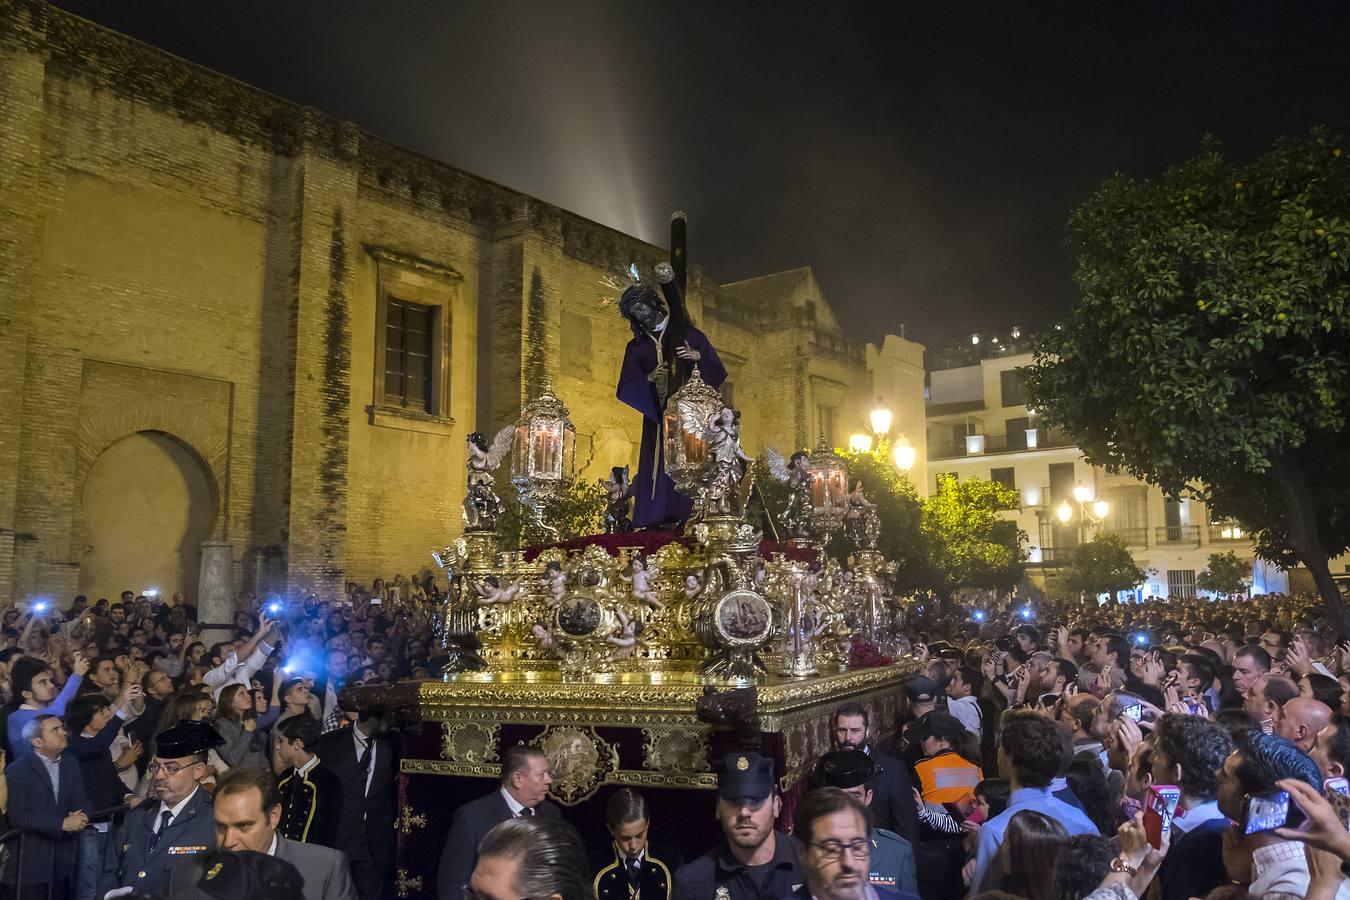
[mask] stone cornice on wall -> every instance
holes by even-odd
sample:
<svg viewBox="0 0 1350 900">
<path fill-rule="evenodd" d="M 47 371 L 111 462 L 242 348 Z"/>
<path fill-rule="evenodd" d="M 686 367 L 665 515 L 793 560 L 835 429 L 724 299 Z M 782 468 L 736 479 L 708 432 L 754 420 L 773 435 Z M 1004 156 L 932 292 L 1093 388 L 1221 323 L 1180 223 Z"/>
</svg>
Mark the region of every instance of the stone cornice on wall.
<svg viewBox="0 0 1350 900">
<path fill-rule="evenodd" d="M 450 217 L 480 229 L 490 230 L 518 224 L 543 232 L 547 238 L 557 235 L 561 221 L 561 241 L 566 255 L 609 268 L 635 260 L 648 265 L 665 258 L 665 251 L 539 200 L 382 139 L 355 124 L 287 100 L 84 19 L 41 0 L 0 0 L 0 43 L 44 56 L 50 74 L 89 85 L 95 91 L 104 90 L 276 154 L 291 157 L 303 152 L 359 166 L 361 186 L 399 205 Z"/>
</svg>

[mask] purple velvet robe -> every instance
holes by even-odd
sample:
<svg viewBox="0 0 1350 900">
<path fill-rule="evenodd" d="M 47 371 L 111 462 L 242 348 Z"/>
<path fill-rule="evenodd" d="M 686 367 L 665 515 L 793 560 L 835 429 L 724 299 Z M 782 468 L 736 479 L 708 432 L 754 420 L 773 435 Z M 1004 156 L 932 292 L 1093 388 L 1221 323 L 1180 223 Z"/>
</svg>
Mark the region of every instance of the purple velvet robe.
<svg viewBox="0 0 1350 900">
<path fill-rule="evenodd" d="M 617 398 L 644 415 L 642 439 L 637 472 L 633 482 L 635 501 L 633 524 L 636 529 L 671 521 L 685 521 L 691 512 L 691 500 L 678 492 L 664 468 L 663 413 L 655 386 L 647 377 L 657 366 L 655 341 L 645 335 L 628 341 L 618 383 Z M 701 331 L 690 325 L 687 334 L 687 343 L 702 356 L 697 364 L 702 380 L 716 388 L 725 381 L 727 373 L 712 345 Z"/>
</svg>

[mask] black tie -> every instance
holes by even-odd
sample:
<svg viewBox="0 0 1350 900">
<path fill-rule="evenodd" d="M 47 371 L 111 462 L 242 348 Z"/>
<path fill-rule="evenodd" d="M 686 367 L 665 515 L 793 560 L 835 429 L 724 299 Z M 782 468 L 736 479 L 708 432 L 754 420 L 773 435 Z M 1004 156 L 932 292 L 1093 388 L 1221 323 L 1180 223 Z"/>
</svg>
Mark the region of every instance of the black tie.
<svg viewBox="0 0 1350 900">
<path fill-rule="evenodd" d="M 535 815 L 535 811 L 534 808 L 522 808 L 520 815 L 524 817 L 531 817 Z"/>
<path fill-rule="evenodd" d="M 639 884 L 641 871 L 641 864 L 640 860 L 630 858 L 627 862 L 627 874 L 630 885 L 635 887 Z"/>
<path fill-rule="evenodd" d="M 153 832 L 148 845 L 148 851 L 153 852 L 156 848 L 165 830 L 166 830 L 172 815 L 171 811 L 166 809 L 161 813 L 159 825 L 158 829 Z"/>
</svg>

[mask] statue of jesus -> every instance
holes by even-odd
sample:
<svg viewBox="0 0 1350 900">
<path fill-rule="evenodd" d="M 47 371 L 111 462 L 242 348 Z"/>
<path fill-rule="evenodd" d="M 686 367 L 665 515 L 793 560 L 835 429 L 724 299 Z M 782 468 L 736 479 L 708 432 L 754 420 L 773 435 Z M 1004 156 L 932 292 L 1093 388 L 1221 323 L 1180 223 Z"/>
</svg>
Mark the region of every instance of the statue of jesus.
<svg viewBox="0 0 1350 900">
<path fill-rule="evenodd" d="M 617 398 L 644 415 L 639 463 L 633 486 L 635 501 L 633 528 L 672 528 L 687 519 L 693 506 L 690 499 L 678 493 L 664 466 L 662 431 L 666 402 L 688 379 L 693 366 L 697 364 L 702 380 L 717 389 L 726 379 L 726 371 L 708 338 L 689 321 L 681 291 L 671 266 L 663 262 L 656 267 L 661 293 L 646 284 L 633 284 L 622 293 L 618 309 L 630 325 L 634 336 L 627 344 L 617 387 Z"/>
</svg>

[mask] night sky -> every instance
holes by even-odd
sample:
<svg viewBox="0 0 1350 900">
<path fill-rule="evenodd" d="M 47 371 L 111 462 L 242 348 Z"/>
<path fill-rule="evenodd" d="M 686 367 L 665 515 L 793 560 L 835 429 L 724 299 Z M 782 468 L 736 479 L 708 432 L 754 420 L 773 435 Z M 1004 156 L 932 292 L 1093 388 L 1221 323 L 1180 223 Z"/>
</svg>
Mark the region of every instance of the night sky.
<svg viewBox="0 0 1350 900">
<path fill-rule="evenodd" d="M 1116 169 L 1147 177 L 1192 154 L 1206 130 L 1220 137 L 1239 161 L 1258 153 L 1276 136 L 1323 124 L 1350 134 L 1350 4 L 1335 2 L 1087 2 L 828 4 L 593 2 L 106 2 L 60 2 L 67 9 L 297 102 L 313 105 L 423 153 L 664 246 L 673 208 L 690 215 L 690 259 L 721 283 L 811 264 L 850 336 L 874 340 L 905 323 L 907 336 L 935 345 L 971 331 L 1010 326 L 1042 327 L 1074 302 L 1070 260 L 1062 245 L 1066 214 Z"/>
</svg>

